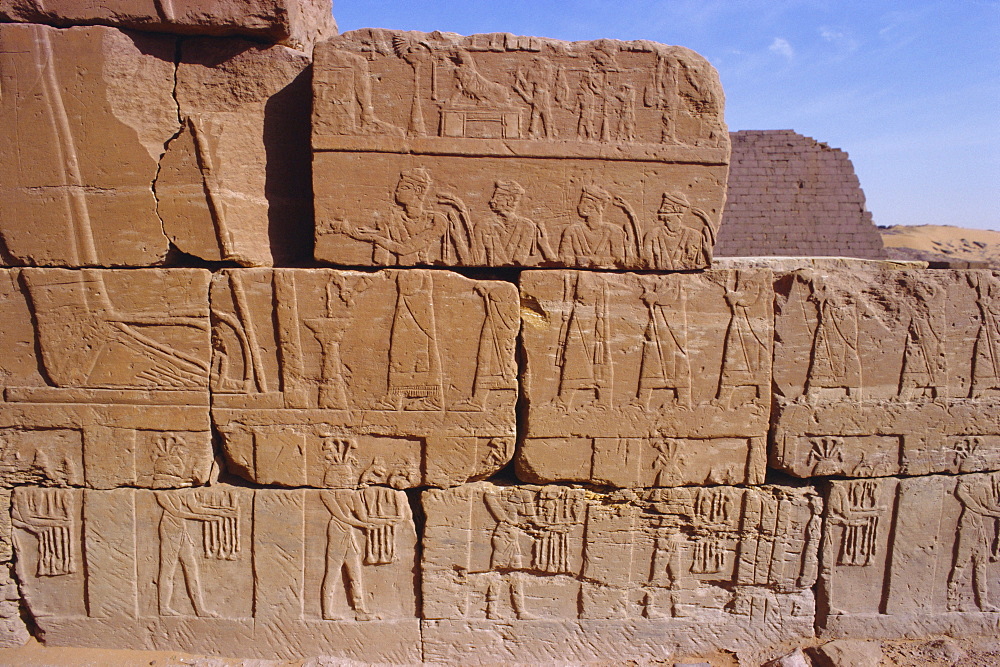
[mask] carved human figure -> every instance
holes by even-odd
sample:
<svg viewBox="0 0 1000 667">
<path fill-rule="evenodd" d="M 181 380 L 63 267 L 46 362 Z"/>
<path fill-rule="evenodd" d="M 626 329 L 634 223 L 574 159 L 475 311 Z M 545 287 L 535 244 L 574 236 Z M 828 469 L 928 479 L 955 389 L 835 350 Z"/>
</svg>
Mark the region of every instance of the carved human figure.
<svg viewBox="0 0 1000 667">
<path fill-rule="evenodd" d="M 368 61 L 362 56 L 344 51 L 330 51 L 329 56 L 332 60 L 326 65 L 333 78 L 329 85 L 317 87 L 318 102 L 330 108 L 330 116 L 335 122 L 334 130 L 341 134 L 383 135 L 402 136 L 403 130 L 377 117 L 372 98 L 371 75 Z"/>
<path fill-rule="evenodd" d="M 948 580 L 948 611 L 961 611 L 960 588 L 965 582 L 967 569 L 971 564 L 972 570 L 971 575 L 976 604 L 979 610 L 985 612 L 999 612 L 1000 608 L 989 600 L 989 563 L 1000 560 L 1000 543 L 997 538 L 1000 527 L 1000 475 L 994 474 L 974 474 L 959 476 L 954 493 L 963 506 L 958 523 L 954 561 Z"/>
<path fill-rule="evenodd" d="M 633 86 L 623 83 L 614 94 L 617 105 L 618 119 L 615 134 L 617 141 L 626 142 L 633 142 L 636 138 L 636 92 Z"/>
<path fill-rule="evenodd" d="M 332 231 L 345 234 L 355 239 L 373 244 L 373 262 L 382 265 L 408 265 L 431 262 L 438 258 L 442 243 L 449 230 L 449 219 L 444 213 L 430 209 L 427 205 L 427 201 L 432 182 L 429 172 L 420 167 L 402 171 L 394 191 L 394 205 L 386 221 L 376 216 L 373 227 L 351 228 L 345 220 L 335 220 L 331 227 Z"/>
<path fill-rule="evenodd" d="M 577 132 L 577 138 L 582 141 L 595 141 L 599 140 L 600 122 L 598 116 L 603 110 L 605 92 L 602 74 L 595 70 L 588 70 L 583 74 L 577 98 L 576 111 L 578 117 Z"/>
<path fill-rule="evenodd" d="M 642 298 L 647 307 L 648 317 L 643 342 L 638 387 L 635 403 L 648 411 L 653 391 L 666 390 L 673 394 L 672 398 L 676 405 L 691 408 L 691 371 L 688 344 L 686 297 L 681 281 L 672 276 L 659 277 L 652 289 L 645 283 Z"/>
<path fill-rule="evenodd" d="M 626 261 L 628 243 L 626 232 L 620 227 L 604 221 L 605 210 L 612 197 L 608 192 L 596 186 L 584 186 L 576 211 L 582 220 L 572 224 L 563 231 L 559 247 L 559 258 L 569 265 L 583 266 L 612 267 Z"/>
<path fill-rule="evenodd" d="M 376 409 L 437 410 L 443 409 L 443 391 L 441 363 L 438 348 L 433 299 L 433 278 L 429 272 L 403 272 L 397 273 L 397 298 L 390 335 L 387 394 Z"/>
<path fill-rule="evenodd" d="M 678 112 L 677 87 L 677 72 L 679 65 L 672 59 L 660 54 L 657 58 L 657 62 L 652 82 L 646 88 L 644 92 L 644 106 L 662 111 L 660 143 L 668 144 L 678 143 L 676 132 L 676 116 Z"/>
<path fill-rule="evenodd" d="M 587 407 L 610 407 L 613 377 L 613 368 L 610 353 L 610 342 L 611 332 L 608 314 L 608 290 L 591 273 L 577 273 L 574 286 L 570 287 L 571 275 L 566 275 L 564 285 L 564 301 L 571 301 L 570 310 L 564 314 L 559 336 L 555 362 L 560 371 L 558 394 L 555 400 L 556 405 L 563 410 L 569 410 L 577 391 L 594 391 L 595 398 Z"/>
<path fill-rule="evenodd" d="M 520 68 L 516 71 L 513 89 L 530 107 L 530 113 L 528 131 L 530 138 L 553 138 L 557 136 L 552 117 L 552 90 L 555 78 L 554 66 L 547 58 L 537 57 L 532 60 L 531 67 L 526 71 Z"/>
<path fill-rule="evenodd" d="M 970 398 L 978 398 L 990 391 L 1000 389 L 1000 281 L 994 273 L 972 274 L 969 279 L 977 291 L 977 303 L 980 313 L 980 324 L 974 348 L 970 394 Z"/>
<path fill-rule="evenodd" d="M 652 269 L 663 270 L 672 270 L 685 269 L 701 264 L 706 265 L 710 264 L 710 253 L 714 243 L 714 229 L 706 213 L 699 208 L 692 207 L 684 194 L 663 193 L 657 216 L 658 223 L 646 232 L 642 240 L 642 258 L 646 266 Z M 689 211 L 702 221 L 701 232 L 684 224 L 683 219 Z"/>
<path fill-rule="evenodd" d="M 842 535 L 837 560 L 838 565 L 853 566 L 867 566 L 872 563 L 877 551 L 879 517 L 886 508 L 880 505 L 879 480 L 857 480 L 833 485 L 830 494 L 827 522 L 842 526 Z"/>
<path fill-rule="evenodd" d="M 719 405 L 730 408 L 735 389 L 739 387 L 753 387 L 757 399 L 763 398 L 769 389 L 770 381 L 769 341 L 766 335 L 755 327 L 754 309 L 766 298 L 766 292 L 758 282 L 741 282 L 741 276 L 738 272 L 732 287 L 726 286 L 725 299 L 731 310 L 731 317 L 725 338 L 719 387 L 716 400 Z"/>
<path fill-rule="evenodd" d="M 369 609 L 363 571 L 362 558 L 368 549 L 367 541 L 364 549 L 359 545 L 357 530 L 368 531 L 395 524 L 400 520 L 399 516 L 370 516 L 371 502 L 365 502 L 364 495 L 368 490 L 335 489 L 320 492 L 322 502 L 330 513 L 330 519 L 327 526 L 327 540 L 325 570 L 321 586 L 321 608 L 323 618 L 327 620 L 342 620 L 336 611 L 336 596 L 339 582 L 344 580 L 349 603 L 358 621 L 371 620 L 376 617 Z M 389 489 L 378 489 L 390 493 L 396 493 Z"/>
<path fill-rule="evenodd" d="M 74 517 L 75 511 L 71 489 L 23 488 L 11 497 L 11 525 L 31 533 L 37 540 L 37 562 L 35 574 L 39 577 L 49 577 L 71 574 L 77 572 L 76 553 L 74 546 Z"/>
<path fill-rule="evenodd" d="M 813 340 L 809 369 L 805 389 L 806 397 L 813 401 L 823 389 L 843 389 L 848 397 L 854 396 L 860 399 L 862 384 L 862 368 L 859 350 L 859 323 L 857 303 L 846 294 L 830 286 L 819 276 L 812 280 L 813 289 L 809 299 L 815 303 L 817 311 L 817 325 Z"/>
<path fill-rule="evenodd" d="M 905 308 L 909 318 L 903 356 L 899 396 L 902 401 L 911 401 L 919 390 L 935 398 L 943 398 L 947 393 L 947 364 L 943 320 L 945 294 L 943 289 L 926 280 L 912 283 L 914 297 L 912 303 Z"/>
<path fill-rule="evenodd" d="M 525 609 L 523 582 L 519 571 L 524 569 L 525 564 L 520 541 L 527 536 L 526 530 L 535 514 L 534 505 L 534 493 L 519 486 L 510 487 L 499 487 L 486 493 L 483 498 L 487 509 L 497 524 L 492 533 L 490 567 L 493 572 L 509 573 L 505 580 L 507 587 L 511 606 L 518 619 L 526 620 L 536 617 Z M 495 605 L 503 595 L 501 591 L 493 590 L 491 594 Z M 490 618 L 500 618 L 499 611 L 487 609 L 487 613 Z"/>
<path fill-rule="evenodd" d="M 508 307 L 502 295 L 498 295 L 503 286 L 489 283 L 481 282 L 474 287 L 475 292 L 483 297 L 485 316 L 480 334 L 476 360 L 476 366 L 471 399 L 452 408 L 458 410 L 482 410 L 486 408 L 488 396 L 495 392 L 515 392 L 517 388 L 517 371 L 514 351 L 519 324 L 519 315 L 517 311 Z"/>
<path fill-rule="evenodd" d="M 518 209 L 525 191 L 520 184 L 512 180 L 496 181 L 489 207 L 494 216 L 490 220 L 476 224 L 473 229 L 473 243 L 474 255 L 477 262 L 491 266 L 536 264 L 539 260 L 552 261 L 558 258 L 550 246 L 544 230 L 534 221 L 519 214 Z"/>
<path fill-rule="evenodd" d="M 653 538 L 653 549 L 647 581 L 652 586 L 666 589 L 666 601 L 660 600 L 658 595 L 648 594 L 643 614 L 649 618 L 663 618 L 667 616 L 681 616 L 678 591 L 689 585 L 690 579 L 683 566 L 682 555 L 685 538 L 682 532 L 682 521 L 678 513 L 679 508 L 669 495 L 671 491 L 659 489 L 653 491 L 647 508 L 648 522 Z M 660 611 L 659 607 L 666 607 L 667 613 Z"/>
<path fill-rule="evenodd" d="M 172 607 L 176 570 L 180 566 L 186 590 L 196 615 L 200 617 L 218 617 L 217 613 L 207 608 L 204 603 L 195 540 L 189 532 L 189 521 L 203 523 L 236 517 L 236 509 L 232 507 L 215 506 L 202 502 L 199 489 L 154 491 L 155 499 L 162 510 L 158 531 L 160 543 L 159 553 L 158 588 L 158 608 L 161 616 L 176 616 L 181 614 Z"/>
</svg>

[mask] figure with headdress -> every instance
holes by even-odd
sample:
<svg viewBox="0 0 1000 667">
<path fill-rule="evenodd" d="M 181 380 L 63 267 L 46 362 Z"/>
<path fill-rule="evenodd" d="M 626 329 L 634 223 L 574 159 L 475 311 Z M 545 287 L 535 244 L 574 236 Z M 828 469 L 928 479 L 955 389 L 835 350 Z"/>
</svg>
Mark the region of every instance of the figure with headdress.
<svg viewBox="0 0 1000 667">
<path fill-rule="evenodd" d="M 642 255 L 645 265 L 649 268 L 659 270 L 680 270 L 709 265 L 711 249 L 714 245 L 714 230 L 706 213 L 697 207 L 692 207 L 684 194 L 663 193 L 660 206 L 657 213 L 658 224 L 644 234 L 642 241 Z M 683 223 L 683 218 L 690 211 L 703 222 L 701 232 Z"/>
<path fill-rule="evenodd" d="M 490 266 L 519 265 L 530 265 L 542 260 L 551 261 L 557 258 L 552 250 L 543 229 L 534 221 L 519 214 L 518 209 L 525 190 L 520 184 L 512 180 L 497 180 L 488 206 L 494 215 L 491 221 L 475 225 L 473 233 L 473 245 L 477 262 Z"/>
<path fill-rule="evenodd" d="M 562 235 L 559 248 L 559 257 L 563 262 L 576 266 L 613 267 L 627 261 L 628 238 L 625 231 L 619 226 L 604 221 L 605 208 L 613 200 L 613 196 L 598 186 L 584 186 L 576 211 L 582 219 L 566 228 Z"/>
<path fill-rule="evenodd" d="M 995 473 L 962 475 L 956 485 L 955 495 L 962 504 L 962 510 L 959 517 L 953 566 L 948 579 L 947 602 L 949 611 L 961 611 L 960 588 L 966 581 L 966 568 L 972 566 L 971 578 L 977 607 L 980 612 L 1000 612 L 1000 608 L 989 600 L 990 562 L 996 562 L 1000 557 L 1000 479 Z"/>
</svg>

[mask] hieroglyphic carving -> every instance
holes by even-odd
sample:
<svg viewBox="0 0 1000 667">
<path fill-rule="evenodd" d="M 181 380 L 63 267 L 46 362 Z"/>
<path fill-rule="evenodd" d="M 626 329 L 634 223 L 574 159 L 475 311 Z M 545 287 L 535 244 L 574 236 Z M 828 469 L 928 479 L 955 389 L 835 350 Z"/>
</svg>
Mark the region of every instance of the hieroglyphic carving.
<svg viewBox="0 0 1000 667">
<path fill-rule="evenodd" d="M 519 478 L 541 483 L 552 481 L 592 481 L 620 486 L 668 486 L 697 483 L 734 484 L 747 480 L 761 481 L 770 394 L 771 314 L 771 275 L 768 271 L 744 270 L 667 276 L 598 274 L 586 272 L 525 272 L 521 279 L 524 327 L 522 334 L 527 366 L 524 390 L 529 403 L 526 440 L 517 457 Z"/>
<path fill-rule="evenodd" d="M 828 488 L 829 499 L 824 532 L 818 607 L 822 612 L 817 623 L 825 635 L 863 637 L 897 636 L 918 627 L 929 634 L 947 628 L 957 634 L 986 632 L 995 625 L 1000 602 L 992 585 L 1000 574 L 996 556 L 996 534 L 1000 519 L 1000 476 L 997 472 L 969 474 L 831 481 Z"/>
<path fill-rule="evenodd" d="M 29 312 L 33 315 L 14 336 L 36 369 L 30 374 L 11 365 L 0 410 L 0 484 L 24 483 L 105 488 L 127 485 L 162 488 L 200 484 L 208 480 L 213 463 L 209 418 L 208 391 L 211 372 L 208 306 L 208 271 L 189 269 L 161 270 L 45 269 L 28 268 L 7 274 L 19 288 L 16 299 L 0 300 L 0 315 Z M 180 454 L 166 451 L 175 448 L 185 450 Z"/>
<path fill-rule="evenodd" d="M 352 489 L 368 485 L 386 485 L 402 490 L 422 483 L 453 484 L 490 473 L 506 465 L 512 450 L 490 443 L 514 436 L 514 404 L 517 398 L 515 343 L 519 324 L 515 286 L 493 281 L 474 281 L 454 274 L 424 270 L 369 273 L 327 270 L 224 270 L 215 280 L 212 290 L 212 317 L 217 338 L 226 340 L 228 376 L 244 380 L 227 384 L 227 391 L 213 393 L 213 414 L 234 472 L 261 483 Z"/>
<path fill-rule="evenodd" d="M 93 490 L 22 487 L 14 491 L 15 526 L 18 572 L 27 603 L 48 641 L 60 645 L 176 650 L 290 659 L 318 653 L 366 662 L 412 662 L 420 657 L 414 570 L 416 566 L 416 532 L 405 493 L 380 486 L 356 490 L 257 489 L 215 485 L 193 489 L 149 490 L 137 489 Z"/>
<path fill-rule="evenodd" d="M 860 265 L 856 268 L 798 271 L 778 278 L 774 381 L 778 393 L 772 464 L 797 476 L 841 474 L 864 477 L 941 472 L 969 472 L 1000 469 L 1000 415 L 996 392 L 989 388 L 991 325 L 988 302 L 989 285 L 998 280 L 993 272 L 980 270 L 919 271 Z"/>
<path fill-rule="evenodd" d="M 692 52 L 647 42 L 600 41 L 575 44 L 497 35 L 460 36 L 361 30 L 324 43 L 316 52 L 313 137 L 317 201 L 317 257 L 341 264 L 527 266 L 551 263 L 579 267 L 680 269 L 701 268 L 709 265 L 723 197 L 729 138 L 721 119 L 721 94 L 713 70 Z M 395 203 L 387 218 L 373 193 L 382 189 Z M 562 158 L 559 170 L 551 170 L 551 158 Z M 333 181 L 322 175 L 333 170 L 342 175 Z"/>
<path fill-rule="evenodd" d="M 811 586 L 816 577 L 817 518 L 822 506 L 813 492 L 775 487 L 756 488 L 650 489 L 604 495 L 564 486 L 499 486 L 489 483 L 474 483 L 445 491 L 425 491 L 422 500 L 427 519 L 422 570 L 426 619 L 433 620 L 429 641 L 436 655 L 448 654 L 447 642 L 472 633 L 494 633 L 498 622 L 516 624 L 519 640 L 502 649 L 507 660 L 537 652 L 536 622 L 558 637 L 590 627 L 602 635 L 615 624 L 638 623 L 654 632 L 684 626 L 686 636 L 700 631 L 689 622 L 711 617 L 713 625 L 727 627 L 727 634 L 752 643 L 747 630 L 775 623 L 780 617 L 789 629 L 811 615 Z M 583 659 L 588 651 L 571 642 L 563 645 L 573 659 Z M 650 650 L 621 640 L 621 648 L 631 656 Z M 491 644 L 480 639 L 457 644 L 477 651 Z M 606 637 L 601 640 L 617 647 L 616 640 Z"/>
</svg>

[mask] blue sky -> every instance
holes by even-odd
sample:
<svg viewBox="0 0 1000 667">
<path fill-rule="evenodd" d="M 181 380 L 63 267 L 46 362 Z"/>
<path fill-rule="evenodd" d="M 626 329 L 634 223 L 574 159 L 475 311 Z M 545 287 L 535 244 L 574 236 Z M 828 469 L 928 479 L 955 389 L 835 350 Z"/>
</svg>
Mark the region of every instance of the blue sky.
<svg viewBox="0 0 1000 667">
<path fill-rule="evenodd" d="M 1000 230 L 1000 0 L 885 1 L 881 0 L 562 0 L 463 0 L 403 1 L 335 0 L 334 13 L 342 31 L 370 27 L 462 33 L 501 32 L 576 40 L 601 38 L 646 39 L 689 47 L 704 55 L 719 71 L 727 97 L 726 116 L 730 129 L 791 129 L 849 152 L 877 224 L 947 224 Z"/>
</svg>

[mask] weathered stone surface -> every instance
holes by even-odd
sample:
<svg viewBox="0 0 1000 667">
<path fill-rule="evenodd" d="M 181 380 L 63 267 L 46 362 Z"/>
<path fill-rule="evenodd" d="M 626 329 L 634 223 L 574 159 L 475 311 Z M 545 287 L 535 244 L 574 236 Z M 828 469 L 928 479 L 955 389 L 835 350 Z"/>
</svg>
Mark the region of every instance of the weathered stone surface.
<svg viewBox="0 0 1000 667">
<path fill-rule="evenodd" d="M 328 655 L 368 662 L 416 663 L 420 658 L 415 581 L 416 535 L 409 505 L 404 493 L 379 486 L 358 490 L 255 490 L 224 485 L 191 489 L 157 491 L 130 489 L 106 491 L 20 487 L 13 492 L 18 575 L 29 608 L 49 644 L 175 650 L 267 658 L 297 658 L 312 655 Z"/>
<path fill-rule="evenodd" d="M 883 656 L 882 649 L 878 642 L 855 640 L 839 639 L 810 649 L 810 654 L 816 667 L 881 667 Z"/>
<path fill-rule="evenodd" d="M 213 416 L 233 471 L 253 481 L 270 484 L 348 488 L 375 483 L 407 488 L 423 484 L 451 485 L 493 473 L 508 462 L 513 453 L 517 388 L 515 344 L 518 329 L 517 290 L 511 283 L 472 280 L 450 272 L 419 270 L 366 273 L 325 269 L 233 269 L 215 275 L 212 291 L 214 357 L 212 367 Z"/>
<path fill-rule="evenodd" d="M 1000 273 L 985 271 L 900 271 L 856 270 L 799 271 L 777 280 L 774 375 L 777 406 L 771 464 L 798 476 L 848 475 L 858 477 L 1000 470 Z"/>
<path fill-rule="evenodd" d="M 180 131 L 168 144 L 154 188 L 165 233 L 179 250 L 207 260 L 231 260 L 250 267 L 311 258 L 312 202 L 309 174 L 310 151 L 308 134 L 310 89 L 307 71 L 309 60 L 303 53 L 281 46 L 266 46 L 238 39 L 223 40 L 207 38 L 181 40 L 176 91 L 178 115 L 183 121 Z"/>
<path fill-rule="evenodd" d="M 482 482 L 445 490 L 426 490 L 421 497 L 426 518 L 422 555 L 424 659 L 433 662 L 480 661 L 558 661 L 643 659 L 718 650 L 740 650 L 813 634 L 812 585 L 816 577 L 821 501 L 811 490 L 769 486 L 650 489 L 602 495 L 566 486 L 503 486 Z"/>
<path fill-rule="evenodd" d="M 953 476 L 933 475 L 901 479 L 890 478 L 831 481 L 827 487 L 818 607 L 818 626 L 824 636 L 853 638 L 914 637 L 942 634 L 953 636 L 995 633 L 1000 614 L 1000 601 L 996 589 L 1000 568 L 996 556 L 997 521 L 1000 516 L 1000 473 L 976 473 Z"/>
<path fill-rule="evenodd" d="M 723 96 L 714 68 L 688 49 L 641 41 L 566 42 L 496 33 L 466 37 L 368 29 L 349 33 L 317 45 L 313 87 L 314 184 L 317 216 L 316 258 L 345 265 L 567 266 L 572 267 L 688 269 L 708 267 L 725 196 L 729 140 L 722 117 Z"/>
<path fill-rule="evenodd" d="M 31 637 L 20 614 L 20 597 L 16 583 L 10 576 L 10 566 L 3 563 L 0 567 L 0 648 L 7 648 L 21 646 Z M 5 507 L 5 514 L 9 508 Z"/>
<path fill-rule="evenodd" d="M 151 186 L 164 145 L 179 129 L 176 106 L 172 98 L 175 38 L 127 33 L 101 26 L 60 29 L 36 25 L 0 24 L 0 117 L 5 118 L 0 135 L 0 235 L 12 262 L 40 265 L 92 266 L 145 265 L 161 262 L 168 251 Z"/>
<path fill-rule="evenodd" d="M 310 49 L 314 41 L 336 34 L 337 28 L 332 16 L 332 2 L 328 0 L 171 0 L 164 2 L 153 0 L 13 0 L 0 0 L 0 20 L 46 24 L 63 27 L 74 25 L 105 25 L 169 33 L 211 35 L 244 35 L 278 41 L 293 47 Z"/>
<path fill-rule="evenodd" d="M 521 275 L 523 342 L 526 364 L 523 389 L 527 399 L 526 438 L 516 458 L 519 478 L 530 482 L 587 481 L 618 486 L 660 486 L 759 483 L 763 481 L 770 400 L 770 366 L 772 335 L 772 274 L 766 268 L 666 275 L 604 274 L 581 272 L 528 271 Z"/>
<path fill-rule="evenodd" d="M 0 486 L 30 483 L 107 488 L 128 485 L 162 488 L 203 483 L 209 479 L 213 463 L 210 426 L 208 388 L 210 351 L 208 292 L 209 272 L 200 269 L 82 270 L 29 268 L 4 270 L 0 283 L 0 315 L 5 323 L 3 338 L 12 353 L 1 363 L 4 400 L 0 401 Z"/>
</svg>

